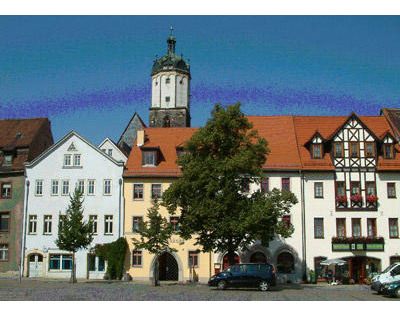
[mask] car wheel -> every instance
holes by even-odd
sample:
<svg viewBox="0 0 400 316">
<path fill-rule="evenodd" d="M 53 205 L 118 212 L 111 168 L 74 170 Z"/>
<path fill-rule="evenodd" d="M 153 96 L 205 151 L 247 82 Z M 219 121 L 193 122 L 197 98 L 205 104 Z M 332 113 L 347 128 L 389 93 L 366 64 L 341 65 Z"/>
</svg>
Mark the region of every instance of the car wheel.
<svg viewBox="0 0 400 316">
<path fill-rule="evenodd" d="M 398 298 L 400 298 L 400 287 L 396 289 L 395 296 Z"/>
<path fill-rule="evenodd" d="M 382 293 L 382 287 L 381 285 L 377 291 L 377 292 L 380 296 Z"/>
<path fill-rule="evenodd" d="M 261 281 L 259 285 L 259 289 L 262 291 L 267 291 L 271 288 L 270 287 L 267 281 Z"/>
<path fill-rule="evenodd" d="M 218 282 L 217 288 L 220 290 L 225 290 L 227 286 L 226 281 L 222 280 Z"/>
</svg>

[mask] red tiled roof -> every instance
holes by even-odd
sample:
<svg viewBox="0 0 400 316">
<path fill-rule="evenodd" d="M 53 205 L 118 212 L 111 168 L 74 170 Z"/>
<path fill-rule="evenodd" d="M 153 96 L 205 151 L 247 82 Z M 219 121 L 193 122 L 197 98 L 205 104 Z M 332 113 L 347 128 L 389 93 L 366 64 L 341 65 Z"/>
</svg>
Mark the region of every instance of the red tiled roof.
<svg viewBox="0 0 400 316">
<path fill-rule="evenodd" d="M 323 159 L 312 159 L 309 151 L 304 145 L 318 132 L 325 140 L 333 136 L 349 118 L 349 116 L 246 116 L 258 131 L 260 136 L 268 140 L 270 152 L 263 167 L 269 170 L 320 170 L 333 171 L 334 167 L 330 153 L 325 153 Z M 181 171 L 176 164 L 177 155 L 176 148 L 180 146 L 193 135 L 197 128 L 144 128 L 148 139 L 143 148 L 159 147 L 163 160 L 155 167 L 142 167 L 142 161 L 141 150 L 135 145 L 131 152 L 126 167 L 125 176 L 132 176 L 179 175 Z M 393 132 L 386 118 L 382 116 L 357 116 L 370 131 L 378 137 L 387 131 Z M 400 154 L 393 160 L 386 160 L 379 156 L 378 161 L 378 170 L 400 170 Z M 396 144 L 396 149 L 400 153 L 400 147 Z"/>
</svg>

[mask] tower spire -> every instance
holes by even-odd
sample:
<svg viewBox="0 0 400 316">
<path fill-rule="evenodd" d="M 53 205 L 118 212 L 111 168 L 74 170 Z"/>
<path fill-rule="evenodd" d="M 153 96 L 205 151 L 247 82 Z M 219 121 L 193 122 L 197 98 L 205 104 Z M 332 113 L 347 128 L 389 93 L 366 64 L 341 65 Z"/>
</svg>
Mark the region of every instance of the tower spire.
<svg viewBox="0 0 400 316">
<path fill-rule="evenodd" d="M 175 52 L 175 47 L 176 39 L 173 34 L 173 26 L 171 26 L 170 29 L 171 33 L 167 40 L 168 48 L 168 54 L 174 54 Z"/>
</svg>

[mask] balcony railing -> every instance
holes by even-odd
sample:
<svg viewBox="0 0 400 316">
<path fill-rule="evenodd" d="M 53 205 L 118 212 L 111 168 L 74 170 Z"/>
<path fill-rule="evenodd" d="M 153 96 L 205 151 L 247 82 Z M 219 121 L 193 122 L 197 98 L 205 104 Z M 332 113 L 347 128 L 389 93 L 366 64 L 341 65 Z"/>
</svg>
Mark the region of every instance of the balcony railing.
<svg viewBox="0 0 400 316">
<path fill-rule="evenodd" d="M 383 237 L 332 237 L 332 251 L 384 251 L 384 246 L 385 242 Z"/>
</svg>

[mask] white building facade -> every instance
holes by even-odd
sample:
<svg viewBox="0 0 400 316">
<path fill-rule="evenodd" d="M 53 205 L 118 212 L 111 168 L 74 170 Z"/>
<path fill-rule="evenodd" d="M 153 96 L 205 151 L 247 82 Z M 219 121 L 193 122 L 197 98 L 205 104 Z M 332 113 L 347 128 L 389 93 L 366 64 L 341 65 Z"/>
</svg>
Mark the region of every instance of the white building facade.
<svg viewBox="0 0 400 316">
<path fill-rule="evenodd" d="M 94 255 L 91 250 L 96 244 L 102 244 L 112 242 L 123 236 L 122 228 L 124 204 L 123 205 L 122 176 L 125 161 L 118 161 L 108 152 L 104 152 L 76 133 L 72 131 L 32 162 L 25 165 L 26 169 L 26 187 L 24 223 L 23 272 L 24 276 L 33 277 L 66 278 L 70 277 L 72 264 L 72 258 L 71 253 L 58 249 L 55 243 L 57 238 L 60 219 L 64 214 L 70 202 L 70 197 L 77 186 L 83 193 L 84 220 L 93 222 L 94 238 L 89 248 L 80 250 L 75 254 L 76 264 L 76 278 L 103 278 L 106 270 L 107 263 L 101 258 Z M 103 143 L 107 150 L 107 142 Z"/>
</svg>

